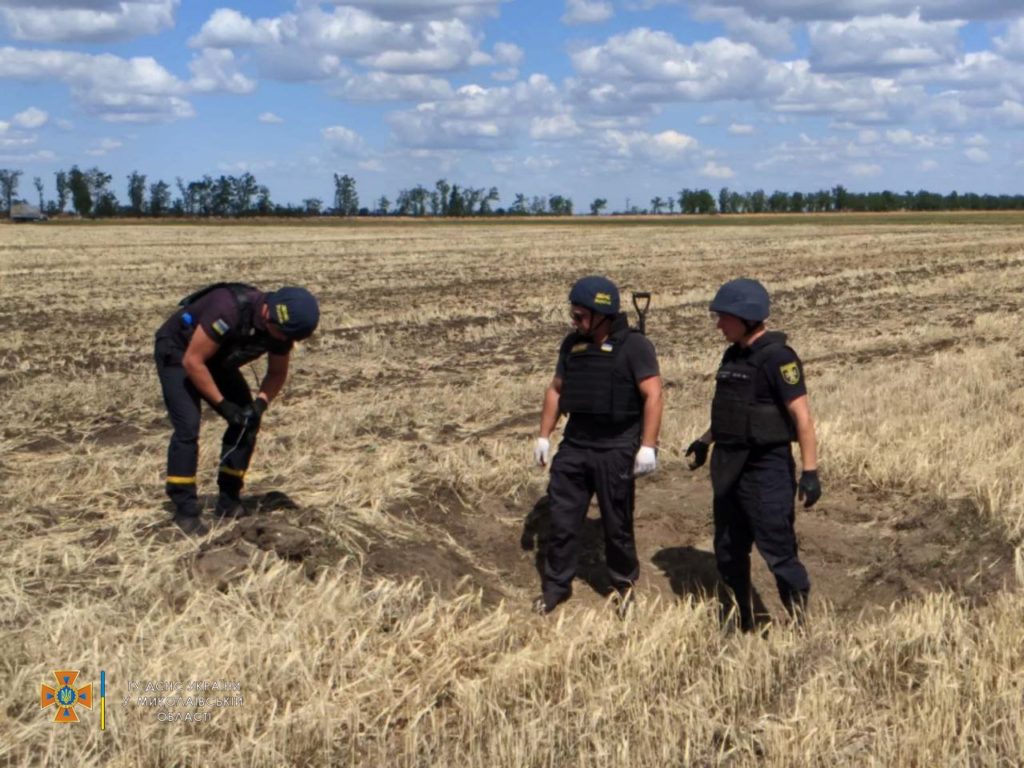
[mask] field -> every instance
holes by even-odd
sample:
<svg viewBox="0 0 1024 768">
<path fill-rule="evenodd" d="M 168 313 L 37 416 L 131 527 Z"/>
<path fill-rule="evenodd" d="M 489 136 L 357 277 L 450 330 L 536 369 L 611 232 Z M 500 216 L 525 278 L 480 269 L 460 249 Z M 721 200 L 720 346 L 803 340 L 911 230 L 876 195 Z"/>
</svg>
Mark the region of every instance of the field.
<svg viewBox="0 0 1024 768">
<path fill-rule="evenodd" d="M 990 215 L 707 220 L 704 227 L 665 222 L 471 224 L 0 226 L 0 404 L 0 516 L 5 544 L 0 552 L 0 764 L 310 766 L 1024 765 L 1024 440 L 1024 216 Z M 568 323 L 566 293 L 576 276 L 606 273 L 624 289 L 654 292 L 647 330 L 659 352 L 667 395 L 658 474 L 637 483 L 637 530 L 642 573 L 636 610 L 622 622 L 607 602 L 600 527 L 592 509 L 575 597 L 548 618 L 530 614 L 545 533 L 545 473 L 530 462 L 543 392 Z M 804 630 L 787 626 L 770 576 L 755 552 L 755 584 L 765 610 L 777 619 L 765 637 L 737 634 L 718 624 L 707 471 L 689 472 L 680 451 L 706 428 L 715 368 L 724 346 L 705 308 L 719 283 L 736 276 L 759 277 L 774 295 L 772 327 L 785 330 L 803 358 L 820 441 L 823 499 L 796 517 L 801 549 L 813 582 L 811 620 Z M 168 428 L 152 358 L 152 334 L 180 297 L 209 282 L 234 278 L 269 287 L 304 284 L 322 299 L 321 330 L 296 350 L 286 391 L 267 413 L 244 498 L 258 513 L 192 541 L 170 525 L 162 487 Z M 81 671 L 79 685 L 106 677 L 105 731 L 96 704 L 76 725 L 58 725 L 38 697 L 59 669 Z M 209 413 L 203 423 L 200 493 L 211 508 L 222 421 Z M 226 685 L 198 693 L 216 702 L 188 702 L 190 680 Z"/>
</svg>

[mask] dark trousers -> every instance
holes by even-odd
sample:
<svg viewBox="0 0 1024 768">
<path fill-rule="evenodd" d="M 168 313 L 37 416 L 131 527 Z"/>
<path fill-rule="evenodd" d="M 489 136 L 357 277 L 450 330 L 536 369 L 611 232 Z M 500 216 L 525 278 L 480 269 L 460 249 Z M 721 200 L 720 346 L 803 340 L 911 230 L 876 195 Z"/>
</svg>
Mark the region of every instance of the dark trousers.
<svg viewBox="0 0 1024 768">
<path fill-rule="evenodd" d="M 562 443 L 552 462 L 548 489 L 550 522 L 542 583 L 543 598 L 548 606 L 552 607 L 570 596 L 578 564 L 581 534 L 591 497 L 597 495 L 604 532 L 606 561 L 612 585 L 619 590 L 629 587 L 639 577 L 639 564 L 636 552 L 633 528 L 635 481 L 633 477 L 634 450 L 630 448 L 591 449 Z"/>
<path fill-rule="evenodd" d="M 714 547 L 719 574 L 734 595 L 744 630 L 752 628 L 754 618 L 751 604 L 750 559 L 751 548 L 754 543 L 774 575 L 781 600 L 791 615 L 805 606 L 810 587 L 807 571 L 799 559 L 797 539 L 794 526 L 795 515 L 794 496 L 796 489 L 795 470 L 791 459 L 772 467 L 746 468 L 727 492 L 714 498 Z"/>
<path fill-rule="evenodd" d="M 164 400 L 173 429 L 168 449 L 166 491 L 179 514 L 198 515 L 197 475 L 201 409 L 201 396 L 185 372 L 181 362 L 181 352 L 170 347 L 166 340 L 157 339 L 155 351 L 156 365 Z M 223 435 L 218 480 L 219 489 L 236 497 L 240 493 L 255 445 L 258 428 L 244 430 L 239 427 L 229 426 Z M 238 369 L 215 368 L 210 369 L 216 383 L 225 398 L 241 406 L 252 403 L 252 395 L 243 375 Z"/>
</svg>

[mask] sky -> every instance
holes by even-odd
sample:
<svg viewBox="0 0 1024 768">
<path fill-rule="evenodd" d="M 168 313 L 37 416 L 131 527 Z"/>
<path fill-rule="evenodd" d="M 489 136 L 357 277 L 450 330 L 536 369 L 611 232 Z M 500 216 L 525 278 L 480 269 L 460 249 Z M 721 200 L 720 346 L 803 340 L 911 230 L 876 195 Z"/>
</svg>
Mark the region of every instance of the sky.
<svg viewBox="0 0 1024 768">
<path fill-rule="evenodd" d="M 517 194 L 570 196 L 579 212 L 600 196 L 612 211 L 677 195 L 682 188 L 811 191 L 841 184 L 850 190 L 1021 193 L 1024 168 L 1024 0 L 423 0 L 257 0 L 210 3 L 173 0 L 0 0 L 0 168 L 23 170 L 19 194 L 35 201 L 32 179 L 39 176 L 50 199 L 56 170 L 97 166 L 114 177 L 110 188 L 126 203 L 127 175 L 136 170 L 152 181 L 250 172 L 282 203 L 334 199 L 333 173 L 354 176 L 363 206 L 420 183 L 431 188 L 440 177 L 461 185 L 498 188 L 504 207 Z"/>
</svg>

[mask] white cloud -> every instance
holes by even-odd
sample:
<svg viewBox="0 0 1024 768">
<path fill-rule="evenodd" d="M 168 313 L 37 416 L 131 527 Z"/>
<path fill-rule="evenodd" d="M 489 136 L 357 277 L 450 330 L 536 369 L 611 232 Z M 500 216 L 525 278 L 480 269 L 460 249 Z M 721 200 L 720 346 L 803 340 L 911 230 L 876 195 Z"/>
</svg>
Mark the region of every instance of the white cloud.
<svg viewBox="0 0 1024 768">
<path fill-rule="evenodd" d="M 685 134 L 670 130 L 655 134 L 637 131 L 606 130 L 598 138 L 599 145 L 613 155 L 625 159 L 639 159 L 657 163 L 677 161 L 687 158 L 698 148 L 697 140 Z"/>
<path fill-rule="evenodd" d="M 930 66 L 951 63 L 959 53 L 959 30 L 966 22 L 924 22 L 916 12 L 904 18 L 891 16 L 857 17 L 847 22 L 816 22 L 807 26 L 811 47 L 810 59 L 815 68 L 821 71 L 870 72 Z"/>
<path fill-rule="evenodd" d="M 890 143 L 898 145 L 907 145 L 913 143 L 914 139 L 914 133 L 906 128 L 886 131 L 886 138 Z"/>
<path fill-rule="evenodd" d="M 716 3 L 696 4 L 693 14 L 698 21 L 709 21 L 722 23 L 728 33 L 729 40 L 750 43 L 765 53 L 788 53 L 794 49 L 792 38 L 793 24 L 786 20 L 768 21 L 753 17 L 742 9 Z"/>
<path fill-rule="evenodd" d="M 450 98 L 454 91 L 446 80 L 425 75 L 398 75 L 382 72 L 370 72 L 345 77 L 336 95 L 355 101 L 433 100 L 441 100 Z"/>
<path fill-rule="evenodd" d="M 978 147 L 971 147 L 964 152 L 964 155 L 972 162 L 978 164 L 988 163 L 990 159 L 989 154 L 984 150 Z"/>
<path fill-rule="evenodd" d="M 536 140 L 561 140 L 571 138 L 581 134 L 582 130 L 571 116 L 566 113 L 549 117 L 536 117 L 531 121 L 530 130 L 530 137 Z"/>
<path fill-rule="evenodd" d="M 54 152 L 49 150 L 41 150 L 31 153 L 20 152 L 13 154 L 0 154 L 0 163 L 34 164 L 35 163 L 49 163 L 56 160 L 56 156 Z"/>
<path fill-rule="evenodd" d="M 709 126 L 716 125 L 718 120 L 717 116 L 709 114 L 705 114 L 700 116 L 700 117 L 697 121 L 698 125 L 705 126 Z"/>
<path fill-rule="evenodd" d="M 364 146 L 363 140 L 358 133 L 344 126 L 329 126 L 321 131 L 321 136 L 340 152 L 351 154 L 359 152 Z"/>
<path fill-rule="evenodd" d="M 19 127 L 27 129 L 35 129 L 41 127 L 46 124 L 49 118 L 48 113 L 35 107 L 31 107 L 13 116 L 12 122 Z"/>
<path fill-rule="evenodd" d="M 615 14 L 611 3 L 604 0 L 566 0 L 566 10 L 561 19 L 564 24 L 573 25 L 605 22 Z"/>
<path fill-rule="evenodd" d="M 109 54 L 94 55 L 52 50 L 23 50 L 0 46 L 0 79 L 11 79 L 31 82 L 52 81 L 63 82 L 70 87 L 72 96 L 85 110 L 109 122 L 145 122 L 164 121 L 190 117 L 194 114 L 193 108 L 183 97 L 187 92 L 187 87 L 152 58 L 142 57 L 127 59 Z"/>
<path fill-rule="evenodd" d="M 523 50 L 517 45 L 503 42 L 500 42 L 494 45 L 494 57 L 495 61 L 501 64 L 512 66 L 518 66 L 522 61 L 524 54 Z"/>
<path fill-rule="evenodd" d="M 1020 18 L 1011 23 L 1008 27 L 1005 36 L 995 37 L 994 40 L 995 49 L 1002 55 L 1008 58 L 1015 59 L 1024 59 L 1024 18 Z"/>
<path fill-rule="evenodd" d="M 732 123 L 727 129 L 730 134 L 735 135 L 752 135 L 754 132 L 754 126 L 750 124 Z"/>
<path fill-rule="evenodd" d="M 378 159 L 370 159 L 366 160 L 360 161 L 357 164 L 357 168 L 364 171 L 378 173 L 383 172 L 386 170 L 383 164 Z"/>
<path fill-rule="evenodd" d="M 69 2 L 49 2 L 45 0 L 7 0 L 0 3 L 0 17 L 14 39 L 38 42 L 86 42 L 124 40 L 143 35 L 154 35 L 173 27 L 175 14 L 179 0 L 124 0 L 120 2 L 88 2 L 84 0 Z"/>
<path fill-rule="evenodd" d="M 995 111 L 995 115 L 1005 124 L 1011 127 L 1024 127 L 1024 104 L 1018 101 L 1008 100 L 1004 100 L 1000 106 Z"/>
<path fill-rule="evenodd" d="M 122 141 L 110 138 L 104 138 L 95 143 L 91 148 L 86 151 L 86 154 L 95 157 L 99 157 L 104 156 L 117 149 L 121 148 L 124 145 Z"/>
<path fill-rule="evenodd" d="M 856 16 L 906 15 L 919 10 L 923 19 L 962 19 L 966 16 L 963 0 L 833 0 L 827 3 L 820 0 L 723 0 L 722 4 L 744 10 L 752 17 L 774 21 L 782 19 L 797 21 L 836 20 L 850 19 Z M 1020 11 L 1019 0 L 972 0 L 969 12 L 971 19 L 1016 17 Z M 658 5 L 687 5 L 691 0 L 642 0 L 641 7 L 652 7 Z"/>
<path fill-rule="evenodd" d="M 258 117 L 258 122 L 265 124 L 281 124 L 285 122 L 281 117 L 270 111 L 261 113 Z"/>
<path fill-rule="evenodd" d="M 193 90 L 199 92 L 224 91 L 239 94 L 249 93 L 256 89 L 256 82 L 240 73 L 237 68 L 233 52 L 229 50 L 217 49 L 203 49 L 200 54 L 189 63 L 189 68 L 193 75 L 190 85 Z"/>
<path fill-rule="evenodd" d="M 856 163 L 849 166 L 849 170 L 854 176 L 861 177 L 871 177 L 880 175 L 882 173 L 882 169 L 881 165 L 872 163 Z"/>
<path fill-rule="evenodd" d="M 702 176 L 715 179 L 727 179 L 732 178 L 736 175 L 733 170 L 727 166 L 721 165 L 713 161 L 708 161 L 703 167 L 700 172 Z"/>
<path fill-rule="evenodd" d="M 344 72 L 343 59 L 352 59 L 369 68 L 391 72 L 418 73 L 449 71 L 494 63 L 495 58 L 479 49 L 483 36 L 453 10 L 462 6 L 450 3 L 435 3 L 431 6 L 436 13 L 448 9 L 455 17 L 434 19 L 414 12 L 416 3 L 388 4 L 396 14 L 404 7 L 411 15 L 411 20 L 394 21 L 376 14 L 382 9 L 378 2 L 340 5 L 326 12 L 316 3 L 299 2 L 295 12 L 272 18 L 252 19 L 235 10 L 223 8 L 216 10 L 189 43 L 191 47 L 249 49 L 266 76 L 289 80 L 311 80 L 335 77 Z M 497 55 L 509 56 L 514 46 L 503 44 Z M 371 12 L 355 5 L 373 8 Z"/>
<path fill-rule="evenodd" d="M 926 159 L 919 164 L 918 169 L 923 172 L 930 172 L 940 169 L 940 164 L 936 161 L 932 159 Z"/>
<path fill-rule="evenodd" d="M 495 16 L 503 0 L 329 0 L 338 5 L 348 5 L 365 9 L 382 18 L 398 21 L 409 21 L 452 18 L 471 19 L 482 16 Z"/>
<path fill-rule="evenodd" d="M 968 146 L 981 147 L 986 147 L 991 144 L 990 140 L 982 134 L 976 133 L 964 139 L 964 144 Z"/>
<path fill-rule="evenodd" d="M 858 139 L 859 143 L 866 145 L 874 144 L 878 142 L 880 138 L 880 135 L 878 131 L 873 129 L 866 129 L 858 131 Z"/>
</svg>

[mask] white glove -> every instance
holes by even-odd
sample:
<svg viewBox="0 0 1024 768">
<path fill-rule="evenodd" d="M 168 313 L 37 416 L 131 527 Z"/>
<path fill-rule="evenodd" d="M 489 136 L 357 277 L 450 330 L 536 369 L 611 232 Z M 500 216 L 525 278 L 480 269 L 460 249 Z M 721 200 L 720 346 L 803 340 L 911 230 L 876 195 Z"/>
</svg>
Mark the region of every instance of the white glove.
<svg viewBox="0 0 1024 768">
<path fill-rule="evenodd" d="M 655 448 L 647 446 L 642 446 L 637 453 L 634 466 L 634 476 L 643 476 L 654 472 L 657 468 L 657 457 Z"/>
<path fill-rule="evenodd" d="M 545 466 L 549 464 L 550 444 L 550 439 L 538 436 L 534 450 L 534 455 L 535 463 L 539 466 Z"/>
</svg>

